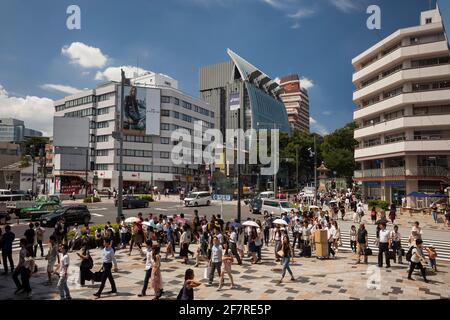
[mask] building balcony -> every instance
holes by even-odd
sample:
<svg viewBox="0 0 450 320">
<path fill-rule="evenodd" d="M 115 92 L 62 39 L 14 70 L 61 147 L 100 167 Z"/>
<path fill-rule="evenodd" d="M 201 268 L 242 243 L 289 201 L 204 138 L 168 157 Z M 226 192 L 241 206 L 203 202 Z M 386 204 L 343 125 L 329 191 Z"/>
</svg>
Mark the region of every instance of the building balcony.
<svg viewBox="0 0 450 320">
<path fill-rule="evenodd" d="M 404 129 L 411 128 L 418 129 L 422 127 L 431 127 L 435 128 L 441 126 L 448 126 L 450 123 L 450 114 L 441 114 L 437 115 L 428 115 L 406 116 L 387 121 L 380 122 L 375 124 L 363 127 L 355 130 L 354 135 L 354 139 L 360 139 L 368 136 L 372 136 L 377 135 L 381 133 L 386 133 L 398 130 L 402 128 Z"/>
<path fill-rule="evenodd" d="M 432 139 L 424 140 L 406 140 L 374 145 L 373 146 L 361 147 L 355 149 L 355 157 L 356 161 L 369 160 L 373 158 L 379 158 L 387 155 L 394 156 L 401 156 L 407 153 L 425 153 L 436 152 L 449 153 L 450 137 L 443 137 L 442 139 L 430 140 Z"/>
<path fill-rule="evenodd" d="M 398 86 L 403 83 L 408 82 L 414 81 L 418 79 L 423 80 L 448 76 L 450 73 L 450 64 L 442 64 L 438 65 L 424 67 L 401 69 L 393 73 L 358 90 L 353 93 L 353 100 L 356 102 L 367 97 L 367 96 L 372 95 L 376 92 L 382 92 L 383 90 L 387 90 L 387 88 L 393 88 Z"/>
<path fill-rule="evenodd" d="M 424 104 L 428 103 L 431 104 L 435 104 L 440 103 L 444 101 L 449 101 L 450 97 L 450 88 L 443 89 L 439 89 L 426 91 L 408 92 L 404 92 L 400 94 L 390 98 L 385 99 L 373 104 L 366 107 L 360 108 L 354 111 L 354 115 L 353 117 L 355 121 L 360 119 L 369 117 L 373 115 L 377 115 L 392 109 L 406 105 L 410 105 L 419 103 Z"/>
<path fill-rule="evenodd" d="M 371 77 L 375 75 L 383 70 L 388 66 L 393 66 L 398 63 L 406 59 L 407 59 L 425 56 L 432 54 L 440 54 L 438 53 L 446 54 L 448 51 L 448 45 L 446 39 L 438 41 L 420 44 L 416 45 L 400 46 L 395 50 L 385 55 L 381 58 L 366 66 L 362 69 L 354 73 L 352 80 L 354 83 Z"/>
<path fill-rule="evenodd" d="M 396 167 L 380 169 L 375 169 L 359 170 L 354 172 L 354 179 L 377 178 L 381 179 L 390 178 L 400 178 L 405 179 L 412 178 L 410 179 L 423 178 L 439 178 L 450 179 L 450 170 L 449 168 L 434 166 L 420 166 L 406 169 L 404 167 Z"/>
</svg>

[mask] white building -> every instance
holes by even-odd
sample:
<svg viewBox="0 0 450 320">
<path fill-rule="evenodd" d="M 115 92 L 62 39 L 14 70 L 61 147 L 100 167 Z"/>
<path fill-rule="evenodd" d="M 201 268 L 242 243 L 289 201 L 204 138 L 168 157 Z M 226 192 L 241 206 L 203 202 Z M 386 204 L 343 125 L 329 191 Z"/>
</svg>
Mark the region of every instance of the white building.
<svg viewBox="0 0 450 320">
<path fill-rule="evenodd" d="M 124 188 L 133 188 L 137 191 L 150 189 L 152 183 L 161 190 L 165 188 L 190 187 L 194 186 L 204 187 L 208 185 L 207 175 L 200 165 L 174 165 L 171 160 L 171 152 L 174 144 L 171 140 L 171 132 L 179 128 L 185 128 L 193 135 L 194 121 L 201 120 L 204 130 L 215 127 L 215 112 L 214 107 L 194 97 L 188 95 L 176 89 L 178 85 L 177 81 L 169 77 L 157 78 L 143 76 L 130 82 L 136 84 L 139 90 L 145 87 L 151 87 L 155 90 L 160 91 L 161 100 L 160 121 L 160 134 L 156 136 L 148 136 L 143 132 L 139 133 L 125 132 L 123 161 L 124 167 L 123 176 Z M 56 117 L 89 117 L 91 122 L 90 131 L 90 140 L 89 173 L 88 182 L 94 185 L 98 190 L 118 188 L 119 142 L 113 138 L 113 132 L 117 130 L 120 116 L 119 110 L 120 84 L 113 82 L 109 82 L 94 89 L 81 92 L 64 98 L 55 102 Z M 55 167 L 54 174 L 56 181 L 55 192 L 69 193 L 73 191 L 81 193 L 80 185 L 85 176 L 85 171 L 65 171 L 57 167 L 59 153 L 55 151 Z M 142 85 L 146 80 L 164 79 L 162 81 L 172 81 L 170 85 L 155 86 L 148 83 Z"/>
<path fill-rule="evenodd" d="M 364 195 L 369 198 L 380 199 L 393 202 L 414 191 L 435 193 L 441 190 L 450 183 L 449 167 L 450 161 L 450 58 L 449 47 L 438 9 L 421 12 L 420 25 L 404 29 L 400 29 L 354 58 L 352 62 L 354 70 L 353 80 L 356 90 L 352 96 L 357 108 L 354 112 L 354 119 L 359 126 L 354 135 L 360 146 L 355 150 L 355 159 L 360 165 L 362 169 L 355 172 L 355 179 L 363 184 Z M 409 197 L 407 205 L 415 205 L 415 198 Z"/>
</svg>

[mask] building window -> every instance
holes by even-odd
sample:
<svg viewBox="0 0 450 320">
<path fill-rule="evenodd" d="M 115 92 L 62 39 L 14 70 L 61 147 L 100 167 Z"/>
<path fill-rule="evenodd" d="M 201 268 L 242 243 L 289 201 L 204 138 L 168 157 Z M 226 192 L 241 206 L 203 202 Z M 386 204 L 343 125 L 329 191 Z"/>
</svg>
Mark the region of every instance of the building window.
<svg viewBox="0 0 450 320">
<path fill-rule="evenodd" d="M 96 156 L 108 156 L 109 152 L 109 150 L 96 150 Z"/>
<path fill-rule="evenodd" d="M 189 110 L 193 109 L 192 108 L 192 105 L 189 103 L 185 101 L 183 101 L 182 104 L 183 108 L 185 108 Z"/>
<path fill-rule="evenodd" d="M 170 124 L 165 123 L 161 123 L 161 130 L 171 131 L 170 130 Z"/>
<path fill-rule="evenodd" d="M 108 170 L 108 165 L 106 164 L 96 164 L 96 170 Z"/>
<path fill-rule="evenodd" d="M 124 141 L 128 142 L 143 143 L 152 143 L 152 138 L 149 136 L 125 136 L 124 139 Z"/>
<path fill-rule="evenodd" d="M 173 100 L 174 98 L 174 103 L 175 105 L 179 105 L 179 99 L 174 97 Z"/>
<path fill-rule="evenodd" d="M 406 140 L 405 133 L 396 133 L 398 134 L 386 135 L 385 138 L 385 143 L 391 143 L 399 141 L 403 141 Z"/>
<path fill-rule="evenodd" d="M 169 173 L 169 167 L 167 166 L 161 166 L 160 168 L 160 172 L 163 173 Z"/>
<path fill-rule="evenodd" d="M 431 24 L 432 22 L 432 18 L 426 18 L 426 24 Z"/>
<path fill-rule="evenodd" d="M 180 112 L 174 111 L 173 112 L 173 117 L 177 119 L 179 119 L 180 114 L 178 113 Z"/>
<path fill-rule="evenodd" d="M 164 103 L 170 103 L 170 97 L 168 96 L 161 96 L 161 102 Z"/>
<path fill-rule="evenodd" d="M 98 129 L 103 128 L 107 128 L 109 127 L 109 123 L 108 121 L 105 121 L 101 122 L 97 122 L 96 124 L 96 128 Z"/>
<path fill-rule="evenodd" d="M 160 140 L 160 144 L 168 144 L 170 143 L 170 139 L 166 137 L 161 137 Z"/>
<path fill-rule="evenodd" d="M 96 142 L 108 142 L 109 138 L 109 136 L 107 135 L 100 135 L 102 136 L 97 136 L 96 138 Z"/>
<path fill-rule="evenodd" d="M 101 108 L 97 110 L 97 115 L 101 115 L 108 114 L 109 112 L 109 107 L 105 107 L 107 108 Z"/>
<path fill-rule="evenodd" d="M 168 159 L 169 157 L 169 152 L 160 152 L 160 158 L 163 159 Z"/>
<path fill-rule="evenodd" d="M 170 116 L 170 111 L 168 110 L 161 110 L 161 116 L 171 117 Z"/>
<path fill-rule="evenodd" d="M 215 115 L 213 111 L 210 111 L 210 115 L 213 119 Z"/>
</svg>

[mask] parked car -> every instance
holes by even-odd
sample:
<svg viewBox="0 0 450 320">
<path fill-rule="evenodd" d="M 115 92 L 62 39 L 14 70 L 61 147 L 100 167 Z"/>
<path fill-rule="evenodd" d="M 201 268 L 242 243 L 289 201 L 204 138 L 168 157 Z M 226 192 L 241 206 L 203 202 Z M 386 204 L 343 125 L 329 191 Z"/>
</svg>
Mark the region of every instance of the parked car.
<svg viewBox="0 0 450 320">
<path fill-rule="evenodd" d="M 195 206 L 204 205 L 208 206 L 211 204 L 212 198 L 210 193 L 206 191 L 202 191 L 198 192 L 191 192 L 186 196 L 184 200 L 185 206 Z"/>
<path fill-rule="evenodd" d="M 67 205 L 69 206 L 64 206 L 57 209 L 50 213 L 44 215 L 39 218 L 40 222 L 43 227 L 54 227 L 58 220 L 62 217 L 64 218 L 67 225 L 72 225 L 76 223 L 81 224 L 88 224 L 91 219 L 91 215 L 86 205 Z"/>
<path fill-rule="evenodd" d="M 289 213 L 292 209 L 296 214 L 299 210 L 298 209 L 292 206 L 291 205 L 288 201 L 284 200 L 272 199 L 265 199 L 262 201 L 262 205 L 261 210 L 264 214 L 268 214 L 273 213 L 276 215 L 280 215 L 284 213 Z"/>
<path fill-rule="evenodd" d="M 22 209 L 31 208 L 32 208 L 39 205 L 47 203 L 60 204 L 61 202 L 59 197 L 55 195 L 52 195 L 48 196 L 42 196 L 38 198 L 34 201 L 35 200 L 27 200 L 11 201 L 7 201 L 6 204 L 8 210 L 10 214 L 14 213 L 17 217 L 18 215 Z"/>
<path fill-rule="evenodd" d="M 264 191 L 266 192 L 261 192 L 259 195 L 260 198 L 263 199 L 270 199 L 275 197 L 275 195 L 273 191 Z"/>
<path fill-rule="evenodd" d="M 123 198 L 123 207 L 126 208 L 130 209 L 135 208 L 148 208 L 149 206 L 149 201 L 147 200 L 141 199 L 135 196 L 132 196 L 128 195 L 124 197 Z M 118 200 L 115 201 L 115 205 L 117 208 L 118 204 Z"/>
<path fill-rule="evenodd" d="M 20 211 L 15 213 L 18 218 L 23 219 L 30 219 L 33 221 L 39 220 L 40 216 L 51 212 L 61 207 L 59 203 L 51 201 L 47 202 L 38 203 L 32 207 L 26 208 L 21 209 Z"/>
</svg>

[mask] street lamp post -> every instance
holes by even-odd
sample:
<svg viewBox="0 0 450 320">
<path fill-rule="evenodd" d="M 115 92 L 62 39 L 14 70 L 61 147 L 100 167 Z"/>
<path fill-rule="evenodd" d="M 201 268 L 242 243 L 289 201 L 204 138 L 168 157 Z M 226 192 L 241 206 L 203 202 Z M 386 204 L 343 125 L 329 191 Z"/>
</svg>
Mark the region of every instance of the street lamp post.
<svg viewBox="0 0 450 320">
<path fill-rule="evenodd" d="M 121 92 L 120 111 L 119 132 L 118 136 L 119 140 L 119 165 L 118 190 L 117 213 L 117 222 L 119 222 L 121 217 L 123 214 L 123 138 L 124 110 L 124 96 L 125 74 L 122 68 L 121 70 Z"/>
<path fill-rule="evenodd" d="M 35 163 L 34 150 L 35 146 L 33 145 L 30 146 L 30 150 L 32 161 L 32 191 L 31 189 L 32 196 L 31 194 L 33 200 L 34 198 L 35 180 Z"/>
<path fill-rule="evenodd" d="M 314 204 L 317 205 L 317 168 L 317 160 L 316 143 L 316 137 L 314 134 Z"/>
</svg>

